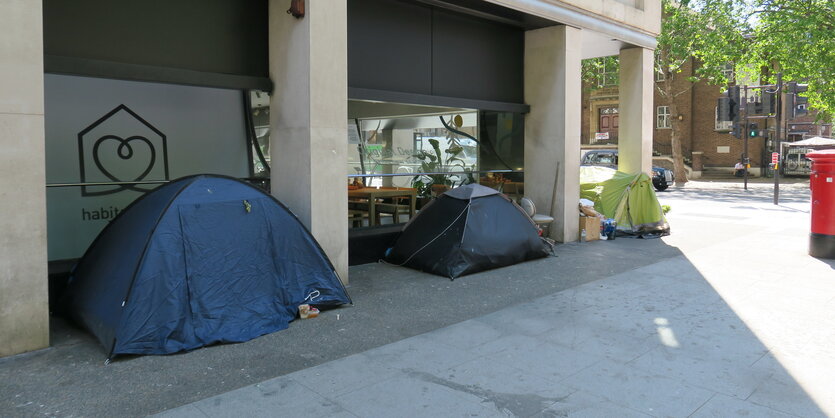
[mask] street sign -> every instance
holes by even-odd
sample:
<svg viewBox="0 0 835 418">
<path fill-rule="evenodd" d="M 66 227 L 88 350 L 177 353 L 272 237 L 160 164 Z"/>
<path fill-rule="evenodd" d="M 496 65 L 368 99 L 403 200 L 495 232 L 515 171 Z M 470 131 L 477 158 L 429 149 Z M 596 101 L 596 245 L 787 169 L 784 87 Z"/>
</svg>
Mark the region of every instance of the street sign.
<svg viewBox="0 0 835 418">
<path fill-rule="evenodd" d="M 595 133 L 595 140 L 608 140 L 609 138 L 609 132 L 599 132 Z"/>
<path fill-rule="evenodd" d="M 779 153 L 777 152 L 773 152 L 772 155 L 772 164 L 778 164 L 779 160 Z"/>
</svg>

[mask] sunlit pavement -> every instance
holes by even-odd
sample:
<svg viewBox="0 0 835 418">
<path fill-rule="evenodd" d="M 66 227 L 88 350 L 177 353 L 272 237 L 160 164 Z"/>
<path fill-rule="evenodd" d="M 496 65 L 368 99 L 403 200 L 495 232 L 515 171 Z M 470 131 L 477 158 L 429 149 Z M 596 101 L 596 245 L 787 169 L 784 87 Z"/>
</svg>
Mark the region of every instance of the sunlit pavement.
<svg viewBox="0 0 835 418">
<path fill-rule="evenodd" d="M 809 193 L 805 183 L 782 185 L 780 205 L 773 205 L 771 184 L 754 184 L 745 192 L 740 182 L 691 182 L 683 189 L 673 189 L 659 194 L 660 203 L 670 205 L 671 235 L 651 243 L 626 238 L 562 246 L 557 250 L 563 261 L 573 252 L 599 255 L 601 264 L 616 262 L 609 254 L 616 248 L 653 250 L 632 257 L 655 257 L 654 252 L 666 251 L 658 262 L 615 273 L 563 291 L 515 304 L 495 312 L 166 411 L 163 416 L 465 416 L 722 416 L 768 417 L 773 416 L 835 416 L 835 262 L 808 257 Z M 503 270 L 531 276 L 534 270 L 560 280 L 569 267 L 549 270 L 549 260 Z"/>
</svg>

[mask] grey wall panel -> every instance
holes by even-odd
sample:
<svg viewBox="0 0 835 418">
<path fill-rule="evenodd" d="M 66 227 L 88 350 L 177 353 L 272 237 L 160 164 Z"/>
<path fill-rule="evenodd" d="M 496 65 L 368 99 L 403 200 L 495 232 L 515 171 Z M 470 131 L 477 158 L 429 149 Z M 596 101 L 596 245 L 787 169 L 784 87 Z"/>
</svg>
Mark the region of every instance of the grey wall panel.
<svg viewBox="0 0 835 418">
<path fill-rule="evenodd" d="M 130 1 L 96 0 L 44 0 L 44 48 L 47 55 L 60 56 L 159 67 L 175 68 L 202 72 L 261 77 L 268 77 L 268 57 L 267 0 L 154 0 Z"/>
<path fill-rule="evenodd" d="M 523 103 L 523 69 L 524 31 L 521 27 L 460 13 L 420 1 L 378 0 L 348 0 L 348 79 L 349 91 L 368 93 L 379 92 L 387 97 L 407 93 L 443 98 L 445 100 L 422 104 L 449 105 L 447 98 L 452 98 L 501 103 Z M 350 97 L 355 99 L 387 100 L 383 97 Z"/>
<path fill-rule="evenodd" d="M 524 33 L 519 29 L 465 16 L 442 10 L 435 10 L 433 22 L 433 95 L 459 97 L 465 97 L 474 99 L 521 103 L 523 99 L 523 67 Z"/>
<path fill-rule="evenodd" d="M 351 87 L 398 91 L 425 94 L 431 94 L 431 62 L 432 52 L 431 9 L 424 6 L 387 0 L 350 0 L 348 4 L 348 80 Z"/>
</svg>

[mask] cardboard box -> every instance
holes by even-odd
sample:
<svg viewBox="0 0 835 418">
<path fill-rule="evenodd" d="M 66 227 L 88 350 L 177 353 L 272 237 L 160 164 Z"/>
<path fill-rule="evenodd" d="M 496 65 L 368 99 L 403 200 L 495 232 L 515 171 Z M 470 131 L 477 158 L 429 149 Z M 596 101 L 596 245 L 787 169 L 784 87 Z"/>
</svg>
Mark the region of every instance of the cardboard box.
<svg viewBox="0 0 835 418">
<path fill-rule="evenodd" d="M 600 239 L 600 218 L 594 217 L 580 216 L 580 222 L 579 229 L 580 235 L 585 228 L 586 234 L 586 241 L 592 241 Z"/>
</svg>

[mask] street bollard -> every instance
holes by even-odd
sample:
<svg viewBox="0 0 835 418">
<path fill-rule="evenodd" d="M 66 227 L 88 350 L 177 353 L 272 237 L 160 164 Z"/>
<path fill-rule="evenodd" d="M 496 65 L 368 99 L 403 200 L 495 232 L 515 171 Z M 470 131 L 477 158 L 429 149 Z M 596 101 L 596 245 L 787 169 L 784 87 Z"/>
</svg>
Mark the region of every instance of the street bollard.
<svg viewBox="0 0 835 418">
<path fill-rule="evenodd" d="M 831 259 L 835 259 L 835 149 L 810 152 L 805 156 L 813 162 L 810 176 L 811 200 L 811 228 L 809 253 L 812 257 Z"/>
</svg>

